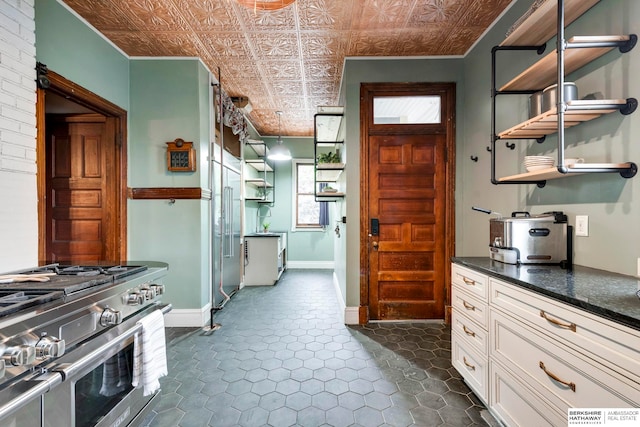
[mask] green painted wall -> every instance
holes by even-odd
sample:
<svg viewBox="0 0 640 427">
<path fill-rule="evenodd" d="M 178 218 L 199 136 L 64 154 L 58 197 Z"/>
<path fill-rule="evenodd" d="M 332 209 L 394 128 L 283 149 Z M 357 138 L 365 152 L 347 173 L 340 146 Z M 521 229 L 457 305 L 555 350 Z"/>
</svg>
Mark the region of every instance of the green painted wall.
<svg viewBox="0 0 640 427">
<path fill-rule="evenodd" d="M 54 0 L 35 0 L 36 49 L 37 61 L 44 63 L 51 70 L 110 101 L 124 109 L 129 110 L 129 68 L 128 57 L 108 43 L 65 7 Z"/>
<path fill-rule="evenodd" d="M 135 60 L 131 60 L 131 108 L 129 136 L 131 141 L 129 147 L 131 163 L 129 183 L 131 187 L 208 187 L 209 105 L 209 82 L 201 62 L 195 59 L 158 60 L 146 59 Z M 128 205 L 129 211 L 129 254 L 132 259 L 154 259 L 170 262 L 166 300 L 171 301 L 176 309 L 201 308 L 209 302 L 209 247 L 210 229 L 208 220 L 209 200 L 176 200 L 174 204 L 169 201 L 130 200 Z M 198 167 L 195 172 L 169 172 L 166 167 L 166 143 L 178 137 L 195 144 Z"/>
</svg>

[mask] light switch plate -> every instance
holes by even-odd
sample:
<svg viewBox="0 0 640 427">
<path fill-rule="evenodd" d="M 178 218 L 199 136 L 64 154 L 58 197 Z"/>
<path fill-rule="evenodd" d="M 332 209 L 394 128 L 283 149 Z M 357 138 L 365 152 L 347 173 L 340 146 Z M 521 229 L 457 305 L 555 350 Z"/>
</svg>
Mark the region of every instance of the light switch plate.
<svg viewBox="0 0 640 427">
<path fill-rule="evenodd" d="M 587 237 L 589 234 L 588 220 L 588 216 L 586 215 L 576 215 L 576 221 L 575 234 L 576 236 L 580 236 Z"/>
</svg>

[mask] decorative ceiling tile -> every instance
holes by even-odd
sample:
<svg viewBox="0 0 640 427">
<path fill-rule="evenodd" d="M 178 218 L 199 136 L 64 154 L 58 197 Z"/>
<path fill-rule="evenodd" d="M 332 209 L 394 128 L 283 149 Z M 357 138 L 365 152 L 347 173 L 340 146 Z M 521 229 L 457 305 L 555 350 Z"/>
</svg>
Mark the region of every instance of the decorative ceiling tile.
<svg viewBox="0 0 640 427">
<path fill-rule="evenodd" d="M 248 96 L 254 109 L 247 117 L 262 135 L 276 135 L 278 124 L 275 110 L 282 110 L 282 135 L 313 135 L 313 116 L 320 105 L 337 105 L 345 56 L 396 56 L 463 55 L 512 0 L 299 0 L 284 9 L 273 11 L 262 11 L 244 7 L 234 0 L 62 0 L 129 56 L 198 56 L 231 96 Z"/>
<path fill-rule="evenodd" d="M 185 0 L 174 0 L 178 9 L 182 11 L 192 30 L 198 32 L 217 31 L 228 32 L 230 28 L 239 28 L 240 24 L 236 16 L 228 6 L 228 2 L 217 0 L 201 0 L 197 1 Z"/>
<path fill-rule="evenodd" d="M 292 59 L 278 61 L 274 60 L 269 61 L 261 60 L 256 61 L 256 67 L 260 69 L 266 77 L 268 77 L 269 81 L 282 80 L 295 80 L 299 81 L 302 79 L 302 75 L 300 65 L 300 61 L 294 58 Z"/>
<path fill-rule="evenodd" d="M 250 33 L 248 36 L 257 56 L 266 59 L 288 59 L 299 56 L 299 51 L 297 35 L 293 32 L 281 32 L 276 35 L 271 32 L 262 32 L 260 33 Z"/>
</svg>

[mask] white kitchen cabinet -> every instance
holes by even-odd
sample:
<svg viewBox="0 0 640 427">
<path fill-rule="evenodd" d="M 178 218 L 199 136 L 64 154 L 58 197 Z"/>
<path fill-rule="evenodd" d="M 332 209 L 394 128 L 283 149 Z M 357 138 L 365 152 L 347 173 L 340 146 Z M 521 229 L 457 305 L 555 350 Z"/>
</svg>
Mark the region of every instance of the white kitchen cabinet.
<svg viewBox="0 0 640 427">
<path fill-rule="evenodd" d="M 464 377 L 465 381 L 481 400 L 486 404 L 488 400 L 488 314 L 487 289 L 488 277 L 456 264 L 452 264 L 452 271 L 452 364 L 460 373 Z"/>
<path fill-rule="evenodd" d="M 245 236 L 245 241 L 244 272 L 245 270 L 244 282 L 244 286 L 274 285 L 286 269 L 286 233 L 255 233 L 257 234 Z"/>
<path fill-rule="evenodd" d="M 589 312 L 575 306 L 513 283 L 507 282 L 454 263 L 452 267 L 452 364 L 461 374 L 468 385 L 487 406 L 491 413 L 506 426 L 553 426 L 566 425 L 568 408 L 640 408 L 640 331 Z"/>
</svg>

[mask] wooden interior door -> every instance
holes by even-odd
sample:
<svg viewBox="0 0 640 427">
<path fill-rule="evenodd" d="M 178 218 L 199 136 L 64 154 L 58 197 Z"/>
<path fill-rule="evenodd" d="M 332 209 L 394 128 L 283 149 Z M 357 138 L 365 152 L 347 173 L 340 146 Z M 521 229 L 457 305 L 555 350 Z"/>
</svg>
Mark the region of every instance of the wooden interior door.
<svg viewBox="0 0 640 427">
<path fill-rule="evenodd" d="M 361 300 L 366 306 L 368 320 L 444 319 L 449 298 L 449 259 L 453 252 L 453 135 L 453 85 L 403 84 L 369 84 L 362 87 L 362 128 L 361 165 L 362 169 L 361 224 L 361 265 L 365 266 L 366 277 L 361 288 Z M 441 122 L 432 124 L 374 124 L 373 118 L 372 98 L 379 96 L 434 94 L 441 96 Z"/>
<path fill-rule="evenodd" d="M 109 219 L 109 206 L 113 203 L 112 197 L 113 171 L 109 171 L 107 166 L 113 163 L 114 144 L 113 127 L 107 124 L 107 118 L 99 114 L 84 114 L 82 115 L 56 117 L 47 122 L 47 193 L 49 202 L 47 206 L 47 259 L 52 262 L 68 261 L 87 262 L 105 260 L 113 231 Z"/>
</svg>

